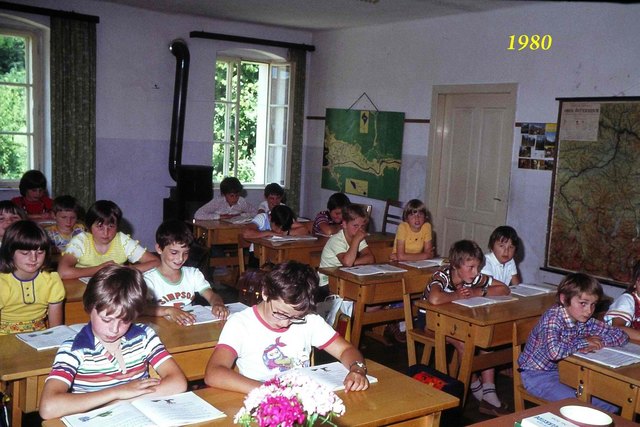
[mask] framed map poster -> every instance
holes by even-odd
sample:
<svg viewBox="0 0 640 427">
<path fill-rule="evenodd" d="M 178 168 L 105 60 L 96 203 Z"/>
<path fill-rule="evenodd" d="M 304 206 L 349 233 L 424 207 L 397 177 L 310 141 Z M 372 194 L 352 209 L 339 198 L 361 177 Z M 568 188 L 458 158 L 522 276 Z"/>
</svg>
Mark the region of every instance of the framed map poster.
<svg viewBox="0 0 640 427">
<path fill-rule="evenodd" d="M 381 200 L 398 199 L 404 123 L 404 113 L 345 109 L 326 109 L 323 162 L 322 167 L 322 188 Z"/>
<path fill-rule="evenodd" d="M 640 97 L 617 97 L 613 98 L 559 98 L 558 141 L 553 179 L 547 240 L 546 265 L 548 269 L 564 272 L 583 271 L 611 284 L 625 285 L 630 281 L 632 265 L 640 258 Z"/>
</svg>

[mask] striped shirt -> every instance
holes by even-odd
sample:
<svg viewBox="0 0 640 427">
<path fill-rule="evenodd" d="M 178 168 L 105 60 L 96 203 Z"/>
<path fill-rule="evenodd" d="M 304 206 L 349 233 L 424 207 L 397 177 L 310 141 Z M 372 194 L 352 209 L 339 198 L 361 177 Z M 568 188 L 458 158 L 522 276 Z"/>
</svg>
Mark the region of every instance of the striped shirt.
<svg viewBox="0 0 640 427">
<path fill-rule="evenodd" d="M 109 353 L 95 336 L 89 322 L 75 337 L 64 342 L 57 352 L 52 369 L 46 380 L 54 378 L 66 383 L 74 393 L 83 393 L 96 391 L 130 382 L 130 381 L 149 377 L 148 368 L 150 364 L 155 369 L 171 357 L 158 337 L 151 328 L 143 324 L 133 324 L 127 333 L 122 337 L 120 345 L 126 368 L 122 369 L 115 357 Z"/>
<path fill-rule="evenodd" d="M 428 299 L 429 293 L 433 285 L 440 286 L 443 292 L 448 293 L 455 293 L 458 287 L 453 283 L 452 274 L 453 271 L 451 267 L 445 267 L 433 273 L 431 282 L 427 285 L 423 294 L 423 299 Z M 491 285 L 493 281 L 493 277 L 480 273 L 473 279 L 471 283 L 462 283 L 459 287 L 472 288 L 477 288 L 488 289 Z"/>
</svg>

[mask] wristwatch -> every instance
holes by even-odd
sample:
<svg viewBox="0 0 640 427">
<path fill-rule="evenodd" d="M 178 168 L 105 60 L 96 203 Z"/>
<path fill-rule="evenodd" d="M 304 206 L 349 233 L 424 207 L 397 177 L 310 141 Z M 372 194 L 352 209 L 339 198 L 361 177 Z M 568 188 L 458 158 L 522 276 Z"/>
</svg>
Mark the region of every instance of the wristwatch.
<svg viewBox="0 0 640 427">
<path fill-rule="evenodd" d="M 349 367 L 349 371 L 351 371 L 351 368 L 355 366 L 363 370 L 365 375 L 367 374 L 367 367 L 365 363 L 361 361 L 353 361 Z"/>
</svg>

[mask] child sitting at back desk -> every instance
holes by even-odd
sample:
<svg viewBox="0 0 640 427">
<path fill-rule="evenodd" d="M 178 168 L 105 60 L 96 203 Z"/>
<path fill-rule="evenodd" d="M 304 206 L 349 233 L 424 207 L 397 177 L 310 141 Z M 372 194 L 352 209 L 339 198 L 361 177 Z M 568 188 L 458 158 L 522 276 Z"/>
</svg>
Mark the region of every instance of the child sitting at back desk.
<svg viewBox="0 0 640 427">
<path fill-rule="evenodd" d="M 1 245 L 6 229 L 12 224 L 20 220 L 24 220 L 28 219 L 26 212 L 21 208 L 16 205 L 12 202 L 8 200 L 3 200 L 5 201 L 0 201 L 0 245 Z"/>
<path fill-rule="evenodd" d="M 263 192 L 265 200 L 260 203 L 258 209 L 258 214 L 263 213 L 268 213 L 276 206 L 281 205 L 285 195 L 284 189 L 277 183 L 271 183 L 264 187 L 264 192 Z"/>
<path fill-rule="evenodd" d="M 509 226 L 498 226 L 492 233 L 489 239 L 489 246 L 490 252 L 485 255 L 485 264 L 481 273 L 489 275 L 507 285 L 519 285 L 521 281 L 514 258 L 520 244 L 520 240 L 515 229 Z"/>
<path fill-rule="evenodd" d="M 427 220 L 427 209 L 423 202 L 417 199 L 411 199 L 404 207 L 402 218 L 403 222 L 398 227 L 394 243 L 394 247 L 390 259 L 392 261 L 410 261 L 425 260 L 434 257 L 434 250 L 432 242 L 432 232 L 431 225 Z"/>
<path fill-rule="evenodd" d="M 367 235 L 366 228 L 368 221 L 366 211 L 361 205 L 354 204 L 350 204 L 343 208 L 342 217 L 341 230 L 329 238 L 322 251 L 320 263 L 319 267 L 331 267 L 350 266 L 367 264 L 371 264 L 375 262 L 375 258 L 368 245 L 365 239 Z M 319 300 L 323 300 L 329 293 L 328 286 L 328 278 L 325 274 L 320 274 L 320 283 Z"/>
<path fill-rule="evenodd" d="M 327 236 L 330 236 L 339 232 L 342 228 L 343 217 L 342 214 L 344 208 L 351 203 L 349 198 L 343 193 L 334 193 L 329 198 L 327 202 L 327 210 L 318 213 L 315 218 L 312 230 L 314 234 L 319 234 Z"/>
<path fill-rule="evenodd" d="M 86 222 L 89 232 L 84 232 L 73 237 L 63 254 L 58 266 L 58 271 L 63 279 L 74 279 L 91 276 L 106 265 L 122 264 L 128 261 L 137 269 L 144 272 L 160 264 L 159 259 L 147 251 L 128 235 L 118 231 L 123 212 L 114 202 L 106 200 L 98 200 L 89 209 L 86 216 Z"/>
<path fill-rule="evenodd" d="M 256 214 L 256 209 L 240 195 L 243 190 L 243 186 L 237 178 L 233 177 L 226 177 L 220 183 L 220 187 L 221 197 L 216 197 L 198 209 L 194 215 L 194 219 L 199 220 L 209 220 L 223 218 L 228 218 L 242 214 L 247 214 L 253 216 Z"/>
<path fill-rule="evenodd" d="M 74 197 L 68 195 L 64 195 L 55 198 L 53 204 L 53 209 L 55 224 L 48 226 L 45 228 L 54 246 L 55 253 L 62 253 L 66 248 L 72 238 L 86 230 L 84 224 L 78 222 L 79 213 L 81 212 L 81 208 Z"/>
<path fill-rule="evenodd" d="M 53 219 L 52 210 L 53 200 L 47 195 L 47 182 L 46 178 L 42 172 L 38 170 L 29 170 L 23 174 L 20 180 L 19 187 L 21 196 L 15 197 L 11 200 L 15 205 L 23 209 L 27 214 L 31 220 L 38 221 Z"/>
</svg>

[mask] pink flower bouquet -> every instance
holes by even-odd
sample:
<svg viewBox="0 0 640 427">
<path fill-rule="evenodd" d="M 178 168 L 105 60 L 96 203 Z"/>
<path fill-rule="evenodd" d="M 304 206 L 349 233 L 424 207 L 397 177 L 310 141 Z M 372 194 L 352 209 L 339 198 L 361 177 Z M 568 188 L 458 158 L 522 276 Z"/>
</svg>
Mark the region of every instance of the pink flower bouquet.
<svg viewBox="0 0 640 427">
<path fill-rule="evenodd" d="M 336 426 L 331 421 L 332 416 L 341 416 L 346 411 L 343 402 L 335 393 L 325 386 L 317 383 L 309 378 L 299 374 L 294 370 L 266 382 L 258 388 L 251 391 L 245 399 L 243 408 L 234 416 L 234 423 L 247 427 L 253 426 L 264 427 L 310 427 L 318 423 Z"/>
</svg>

